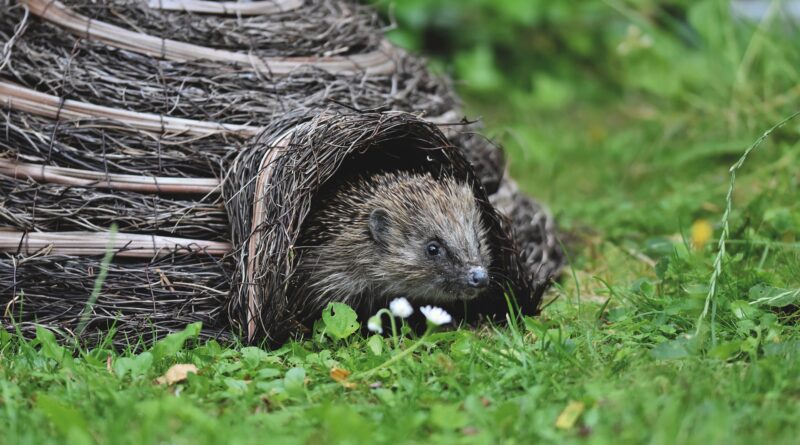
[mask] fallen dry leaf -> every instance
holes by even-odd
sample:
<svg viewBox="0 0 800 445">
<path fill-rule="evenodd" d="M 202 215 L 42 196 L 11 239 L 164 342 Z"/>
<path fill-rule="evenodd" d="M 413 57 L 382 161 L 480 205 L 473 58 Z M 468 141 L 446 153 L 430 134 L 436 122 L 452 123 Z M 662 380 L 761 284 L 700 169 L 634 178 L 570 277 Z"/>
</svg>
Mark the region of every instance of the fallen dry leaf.
<svg viewBox="0 0 800 445">
<path fill-rule="evenodd" d="M 171 385 L 186 380 L 189 373 L 197 373 L 198 371 L 197 367 L 192 364 L 176 364 L 169 368 L 164 375 L 156 379 L 156 383 Z"/>
<path fill-rule="evenodd" d="M 558 417 L 555 424 L 557 428 L 566 430 L 572 428 L 585 409 L 585 404 L 582 402 L 572 401 L 571 400 Z"/>
<path fill-rule="evenodd" d="M 340 383 L 345 381 L 349 376 L 351 372 L 345 369 L 333 367 L 330 371 L 330 377 L 335 381 Z"/>
<path fill-rule="evenodd" d="M 355 383 L 347 381 L 347 379 L 351 373 L 351 372 L 345 369 L 339 368 L 332 368 L 330 371 L 330 377 L 335 381 L 341 383 L 344 387 L 348 389 L 352 389 L 356 387 Z"/>
<path fill-rule="evenodd" d="M 106 363 L 106 367 L 107 371 L 111 374 L 114 374 L 112 366 L 113 365 L 112 360 L 112 355 L 110 354 L 107 355 Z"/>
</svg>

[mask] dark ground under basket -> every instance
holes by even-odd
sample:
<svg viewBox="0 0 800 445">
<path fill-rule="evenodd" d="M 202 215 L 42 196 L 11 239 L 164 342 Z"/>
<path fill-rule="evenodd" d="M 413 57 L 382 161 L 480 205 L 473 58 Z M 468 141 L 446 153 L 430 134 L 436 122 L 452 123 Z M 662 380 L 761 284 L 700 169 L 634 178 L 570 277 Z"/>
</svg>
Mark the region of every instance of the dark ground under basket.
<svg viewBox="0 0 800 445">
<path fill-rule="evenodd" d="M 422 61 L 386 44 L 373 10 L 344 1 L 278 1 L 288 9 L 244 17 L 162 10 L 146 1 L 49 2 L 0 0 L 0 305 L 3 327 L 32 335 L 38 325 L 94 343 L 112 329 L 117 346 L 149 341 L 201 320 L 204 338 L 280 341 L 299 332 L 308 315 L 286 298 L 292 275 L 292 242 L 319 192 L 351 175 L 374 169 L 410 169 L 453 174 L 472 184 L 492 234 L 492 246 L 500 253 L 493 269 L 508 278 L 507 285 L 525 313 L 536 313 L 543 290 L 563 263 L 552 218 L 534 201 L 520 193 L 505 175 L 501 150 L 474 132 L 479 126 L 458 123 L 458 102 L 446 80 L 430 75 Z M 459 320 L 503 319 L 508 306 L 498 289 L 485 299 L 448 308 Z M 165 40 L 157 52 L 106 37 L 97 32 L 110 26 L 122 32 L 141 32 Z M 86 306 L 99 273 L 111 222 L 119 226 L 108 274 L 94 306 Z M 87 26 L 74 28 L 54 12 L 83 15 Z M 183 41 L 212 59 L 179 56 Z M 82 318 L 89 321 L 81 332 L 75 332 Z"/>
</svg>

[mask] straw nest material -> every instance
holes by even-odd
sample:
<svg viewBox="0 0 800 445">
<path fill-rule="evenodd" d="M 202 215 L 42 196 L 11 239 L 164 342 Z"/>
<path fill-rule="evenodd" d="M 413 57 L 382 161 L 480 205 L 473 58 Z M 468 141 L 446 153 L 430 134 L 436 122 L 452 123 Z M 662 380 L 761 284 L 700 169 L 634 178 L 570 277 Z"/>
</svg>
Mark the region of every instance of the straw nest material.
<svg viewBox="0 0 800 445">
<path fill-rule="evenodd" d="M 95 20 L 101 20 L 127 29 L 131 29 L 161 38 L 167 38 L 212 48 L 232 50 L 247 48 L 259 56 L 318 56 L 355 54 L 377 49 L 382 35 L 374 31 L 382 25 L 373 9 L 351 1 L 318 0 L 299 2 L 280 12 L 247 16 L 236 14 L 230 16 L 187 14 L 183 11 L 163 10 L 163 2 L 140 0 L 119 0 L 102 2 L 79 0 L 62 0 L 73 11 Z"/>
<path fill-rule="evenodd" d="M 542 292 L 564 263 L 551 216 L 505 177 L 502 150 L 476 134 L 479 125 L 459 122 L 458 102 L 447 81 L 431 75 L 420 61 L 383 41 L 381 24 L 372 9 L 340 0 L 278 0 L 247 2 L 209 2 L 192 0 L 98 1 L 0 0 L 0 307 L 4 328 L 32 334 L 39 325 L 95 343 L 110 331 L 117 346 L 151 341 L 199 320 L 206 338 L 280 341 L 303 332 L 316 315 L 301 302 L 290 300 L 294 266 L 293 243 L 321 191 L 366 171 L 401 169 L 453 175 L 472 185 L 489 229 L 495 260 L 491 271 L 504 282 L 483 299 L 448 309 L 461 320 L 503 319 L 508 308 L 502 294 L 509 291 L 525 314 L 537 313 Z M 95 301 L 89 299 L 104 267 L 108 271 Z"/>
<path fill-rule="evenodd" d="M 13 256 L 0 262 L 0 294 L 3 298 L 3 319 L 6 329 L 18 330 L 27 335 L 34 335 L 37 326 L 44 326 L 66 337 L 77 336 L 89 344 L 95 344 L 111 336 L 119 346 L 135 345 L 141 340 L 149 342 L 168 333 L 183 329 L 187 324 L 198 321 L 203 322 L 202 336 L 206 338 L 233 339 L 225 311 L 230 282 L 231 265 L 213 257 L 178 251 L 151 261 L 114 260 L 110 265 L 99 297 L 90 311 L 86 311 L 87 301 L 92 294 L 96 279 L 102 268 L 102 262 L 99 258 L 71 255 L 49 254 L 46 249 L 37 254 Z"/>
<path fill-rule="evenodd" d="M 430 116 L 441 116 L 456 106 L 455 99 L 443 81 L 430 75 L 419 59 L 405 57 L 394 60 L 398 69 L 389 74 L 359 73 L 352 76 L 340 76 L 315 66 L 301 64 L 285 75 L 275 76 L 267 72 L 257 72 L 248 64 L 213 62 L 206 60 L 165 60 L 130 51 L 123 51 L 100 42 L 74 36 L 49 23 L 36 22 L 31 18 L 23 22 L 24 15 L 20 9 L 12 9 L 0 16 L 0 41 L 10 41 L 19 33 L 7 55 L 13 54 L 3 74 L 17 83 L 58 97 L 79 98 L 97 105 L 140 112 L 158 113 L 168 116 L 226 123 L 260 125 L 277 115 L 296 109 L 326 106 L 336 101 L 357 110 L 400 109 L 423 111 Z M 21 33 L 14 29 L 25 22 Z"/>
<path fill-rule="evenodd" d="M 334 66 L 331 58 L 282 58 L 260 63 L 260 58 L 210 61 L 202 58 L 159 58 L 147 56 L 141 47 L 129 52 L 90 38 L 75 36 L 48 22 L 37 21 L 13 3 L 6 3 L 4 14 L 0 18 L 0 37 L 8 42 L 0 53 L 5 77 L 22 86 L 45 93 L 58 100 L 79 99 L 105 109 L 97 111 L 105 118 L 110 111 L 121 110 L 224 124 L 252 125 L 238 132 L 248 135 L 256 135 L 261 124 L 291 110 L 325 107 L 335 103 L 351 109 L 377 111 L 395 109 L 412 110 L 441 121 L 455 121 L 457 102 L 446 82 L 429 74 L 421 60 L 407 56 L 397 49 L 381 56 L 393 66 L 389 72 L 376 72 L 371 65 L 352 73 L 345 64 L 353 58 L 344 57 Z M 289 65 L 290 71 L 279 75 L 270 70 L 260 70 L 261 66 L 279 62 Z M 56 103 L 62 116 L 68 108 Z M 197 49 L 199 57 L 213 56 Z M 50 6 L 46 11 L 57 10 L 56 6 Z"/>
</svg>

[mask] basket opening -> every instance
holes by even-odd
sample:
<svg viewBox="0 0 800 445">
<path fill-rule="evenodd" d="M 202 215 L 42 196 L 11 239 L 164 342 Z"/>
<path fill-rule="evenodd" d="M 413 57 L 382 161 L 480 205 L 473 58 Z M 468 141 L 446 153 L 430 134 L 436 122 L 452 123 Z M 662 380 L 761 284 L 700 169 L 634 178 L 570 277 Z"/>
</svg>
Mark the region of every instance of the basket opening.
<svg viewBox="0 0 800 445">
<path fill-rule="evenodd" d="M 451 145 L 437 147 L 431 146 L 430 141 L 422 141 L 410 138 L 399 138 L 388 141 L 374 144 L 361 151 L 352 153 L 344 159 L 336 172 L 329 178 L 318 185 L 319 192 L 314 196 L 310 209 L 312 213 L 329 197 L 338 192 L 340 187 L 360 177 L 370 176 L 375 174 L 405 171 L 419 173 L 429 173 L 436 179 L 446 174 L 465 179 L 464 174 L 455 170 L 447 155 L 447 150 L 457 150 Z"/>
<path fill-rule="evenodd" d="M 452 145 L 432 146 L 431 142 L 409 137 L 400 137 L 373 144 L 346 157 L 338 169 L 328 180 L 318 184 L 318 191 L 312 200 L 309 213 L 303 220 L 299 221 L 301 228 L 305 220 L 311 219 L 316 211 L 332 196 L 336 194 L 344 186 L 357 178 L 376 174 L 402 171 L 422 173 L 430 173 L 435 179 L 447 175 L 452 176 L 471 184 L 486 226 L 489 230 L 492 259 L 491 271 L 500 276 L 508 276 L 508 264 L 503 252 L 505 246 L 504 231 L 500 228 L 493 208 L 487 199 L 485 190 L 467 165 L 453 162 L 454 158 L 461 158 L 460 149 Z M 468 321 L 481 314 L 505 313 L 506 306 L 504 294 L 507 290 L 498 285 L 494 285 L 486 292 L 485 296 L 468 304 L 461 302 L 455 302 L 448 306 L 448 310 Z M 361 318 L 371 316 L 363 310 L 371 310 L 375 308 L 355 308 Z M 414 325 L 425 328 L 424 318 L 409 320 Z M 295 258 L 295 267 L 300 259 Z M 311 325 L 305 327 L 310 330 Z"/>
</svg>

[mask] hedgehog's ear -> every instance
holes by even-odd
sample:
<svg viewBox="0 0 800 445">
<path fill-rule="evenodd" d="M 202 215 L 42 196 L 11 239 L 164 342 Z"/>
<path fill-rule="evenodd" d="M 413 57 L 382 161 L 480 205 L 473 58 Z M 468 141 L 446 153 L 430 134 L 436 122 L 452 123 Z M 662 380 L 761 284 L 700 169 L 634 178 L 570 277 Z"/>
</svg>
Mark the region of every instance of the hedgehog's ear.
<svg viewBox="0 0 800 445">
<path fill-rule="evenodd" d="M 388 211 L 382 208 L 376 208 L 370 213 L 369 220 L 369 228 L 371 236 L 376 243 L 383 245 L 385 245 L 388 236 L 389 222 L 389 215 Z"/>
</svg>

